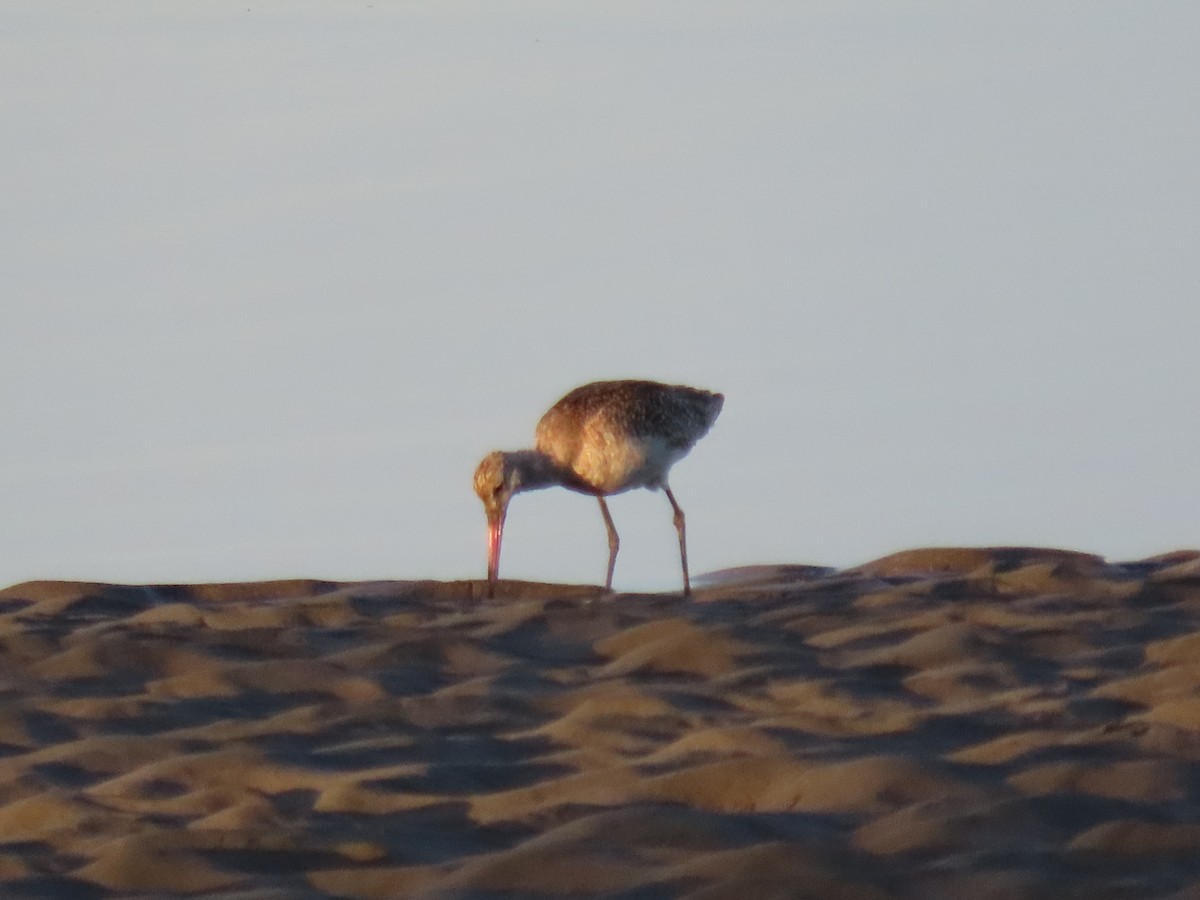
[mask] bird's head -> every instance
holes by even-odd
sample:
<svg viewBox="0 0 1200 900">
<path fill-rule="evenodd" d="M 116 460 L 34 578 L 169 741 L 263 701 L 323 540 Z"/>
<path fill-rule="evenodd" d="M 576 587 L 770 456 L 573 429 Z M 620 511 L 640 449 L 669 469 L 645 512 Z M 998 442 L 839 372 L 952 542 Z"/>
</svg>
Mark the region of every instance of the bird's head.
<svg viewBox="0 0 1200 900">
<path fill-rule="evenodd" d="M 488 597 L 494 596 L 498 575 L 499 560 L 504 523 L 508 505 L 513 494 L 518 489 L 520 477 L 518 468 L 511 462 L 510 455 L 500 451 L 495 451 L 484 458 L 477 467 L 474 477 L 474 488 L 483 503 L 488 524 Z"/>
<path fill-rule="evenodd" d="M 496 451 L 489 454 L 479 463 L 474 476 L 474 488 L 483 503 L 489 520 L 496 516 L 503 517 L 511 497 L 516 491 L 519 481 L 517 469 L 509 460 L 510 455 L 501 451 Z"/>
</svg>

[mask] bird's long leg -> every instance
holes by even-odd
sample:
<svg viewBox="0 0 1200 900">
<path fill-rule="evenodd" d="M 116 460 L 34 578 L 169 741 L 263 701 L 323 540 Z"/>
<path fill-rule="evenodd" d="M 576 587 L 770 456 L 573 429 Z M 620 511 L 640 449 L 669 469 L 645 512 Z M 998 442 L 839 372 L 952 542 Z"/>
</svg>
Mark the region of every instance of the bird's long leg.
<svg viewBox="0 0 1200 900">
<path fill-rule="evenodd" d="M 605 500 L 603 496 L 597 496 L 608 534 L 609 554 L 606 583 L 606 590 L 611 590 L 616 558 L 619 548 L 619 538 Z"/>
<path fill-rule="evenodd" d="M 674 524 L 678 534 L 680 549 L 684 588 L 682 596 L 687 597 L 691 595 L 687 556 L 685 530 L 685 516 L 669 487 L 664 484 L 663 488 L 669 501 L 674 509 Z"/>
</svg>

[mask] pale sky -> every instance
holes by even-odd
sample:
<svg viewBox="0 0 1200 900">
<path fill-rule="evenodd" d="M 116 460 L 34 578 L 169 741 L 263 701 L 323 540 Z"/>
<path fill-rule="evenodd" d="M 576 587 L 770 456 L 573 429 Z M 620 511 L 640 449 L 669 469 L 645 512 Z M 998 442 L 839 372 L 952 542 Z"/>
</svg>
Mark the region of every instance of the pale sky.
<svg viewBox="0 0 1200 900">
<path fill-rule="evenodd" d="M 1126 559 L 1200 544 L 1200 114 L 1200 5 L 1190 2 L 514 2 L 6 2 L 0 8 L 0 429 L 0 584 L 36 577 L 171 582 L 291 577 L 452 579 L 484 575 L 484 518 L 470 476 L 485 451 L 527 446 L 541 412 L 574 385 L 604 377 L 648 377 L 724 391 L 723 417 L 671 477 L 687 516 L 693 572 L 772 561 L 846 566 L 915 545 L 1013 543 L 1062 546 Z M 501 576 L 594 583 L 603 579 L 607 545 L 595 501 L 555 489 L 512 502 Z M 639 491 L 610 502 L 622 540 L 617 589 L 672 589 L 679 579 L 670 509 L 663 495 Z"/>
</svg>

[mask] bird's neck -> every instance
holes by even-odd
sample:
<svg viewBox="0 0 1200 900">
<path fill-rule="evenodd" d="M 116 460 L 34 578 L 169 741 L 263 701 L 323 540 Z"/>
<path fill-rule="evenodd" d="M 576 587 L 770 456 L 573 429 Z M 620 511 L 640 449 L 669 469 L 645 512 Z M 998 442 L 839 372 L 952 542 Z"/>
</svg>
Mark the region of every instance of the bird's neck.
<svg viewBox="0 0 1200 900">
<path fill-rule="evenodd" d="M 513 487 L 514 493 L 541 489 L 553 486 L 566 484 L 572 474 L 560 469 L 549 456 L 537 450 L 531 449 L 506 453 L 506 463 L 517 474 Z"/>
</svg>

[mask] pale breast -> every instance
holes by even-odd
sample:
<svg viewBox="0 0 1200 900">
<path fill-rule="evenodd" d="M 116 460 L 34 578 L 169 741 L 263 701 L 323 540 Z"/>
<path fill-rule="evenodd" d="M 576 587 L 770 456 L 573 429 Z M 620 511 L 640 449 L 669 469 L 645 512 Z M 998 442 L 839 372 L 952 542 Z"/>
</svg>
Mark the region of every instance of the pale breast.
<svg viewBox="0 0 1200 900">
<path fill-rule="evenodd" d="M 688 452 L 655 437 L 630 438 L 615 440 L 602 438 L 584 442 L 571 467 L 581 478 L 604 494 L 612 494 L 641 487 L 656 488 L 666 482 L 670 467 Z"/>
</svg>

